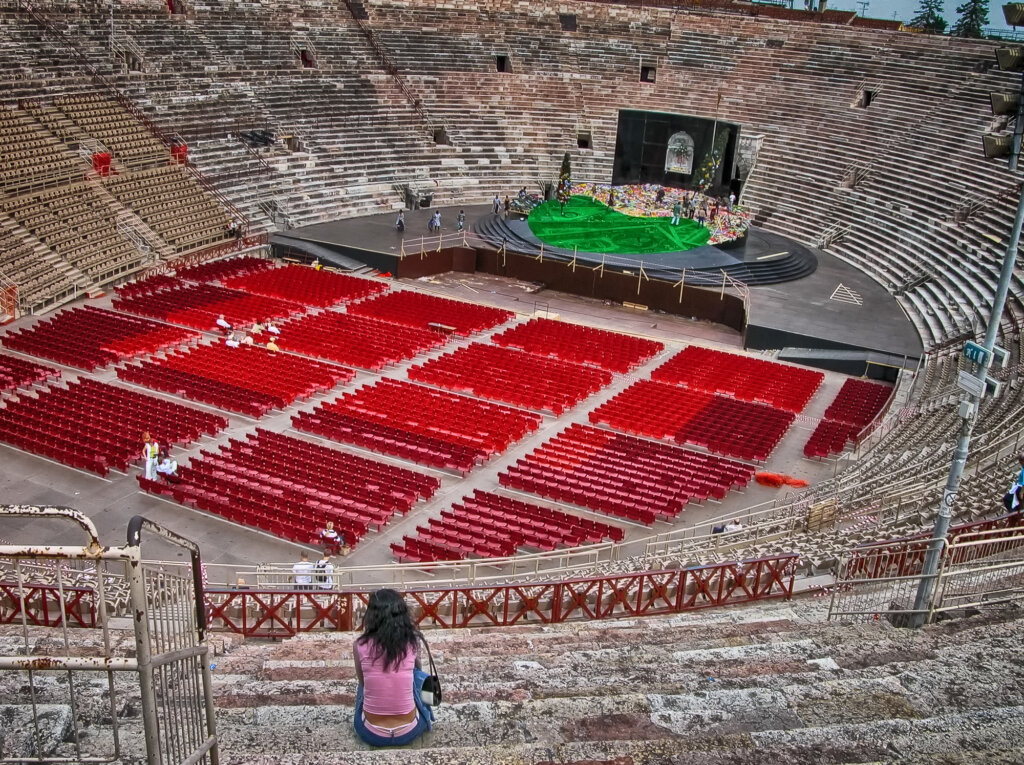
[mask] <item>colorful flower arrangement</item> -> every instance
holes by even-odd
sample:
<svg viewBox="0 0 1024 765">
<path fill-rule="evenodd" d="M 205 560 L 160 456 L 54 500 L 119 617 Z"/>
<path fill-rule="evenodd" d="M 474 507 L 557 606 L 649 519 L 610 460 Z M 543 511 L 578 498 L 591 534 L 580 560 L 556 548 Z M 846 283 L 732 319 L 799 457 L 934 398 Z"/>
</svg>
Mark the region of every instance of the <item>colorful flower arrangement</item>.
<svg viewBox="0 0 1024 765">
<path fill-rule="evenodd" d="M 582 182 L 571 184 L 571 195 L 587 196 L 606 204 L 610 193 L 614 192 L 614 209 L 621 213 L 637 217 L 672 217 L 672 206 L 679 200 L 685 211 L 688 201 L 696 209 L 710 209 L 717 205 L 718 211 L 713 219 L 705 221 L 705 225 L 711 232 L 709 244 L 718 244 L 738 239 L 746 233 L 750 223 L 750 215 L 737 206 L 729 213 L 725 202 L 699 192 L 665 187 L 655 184 L 616 186 L 597 183 Z M 665 192 L 663 200 L 659 203 L 656 196 L 662 188 Z"/>
</svg>

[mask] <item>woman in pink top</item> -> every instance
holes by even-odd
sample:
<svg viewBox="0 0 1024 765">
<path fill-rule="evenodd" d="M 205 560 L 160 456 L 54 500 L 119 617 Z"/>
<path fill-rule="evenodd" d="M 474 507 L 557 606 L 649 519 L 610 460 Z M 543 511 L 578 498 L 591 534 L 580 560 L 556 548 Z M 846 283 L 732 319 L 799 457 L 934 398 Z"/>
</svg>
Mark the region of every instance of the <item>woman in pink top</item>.
<svg viewBox="0 0 1024 765">
<path fill-rule="evenodd" d="M 354 662 L 358 683 L 354 721 L 355 731 L 364 742 L 376 746 L 398 746 L 410 743 L 430 727 L 431 712 L 421 701 L 418 686 L 422 686 L 422 679 L 417 677 L 419 668 L 418 649 L 420 634 L 413 624 L 406 603 L 399 593 L 391 589 L 381 589 L 371 593 L 364 621 L 364 632 L 354 643 Z"/>
</svg>

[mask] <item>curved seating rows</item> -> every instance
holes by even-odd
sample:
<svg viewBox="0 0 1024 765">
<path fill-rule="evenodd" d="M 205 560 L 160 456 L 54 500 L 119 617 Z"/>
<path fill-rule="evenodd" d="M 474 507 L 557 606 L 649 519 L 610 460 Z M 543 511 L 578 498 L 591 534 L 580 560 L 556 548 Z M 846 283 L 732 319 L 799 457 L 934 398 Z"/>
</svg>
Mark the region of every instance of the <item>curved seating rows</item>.
<svg viewBox="0 0 1024 765">
<path fill-rule="evenodd" d="M 766 460 L 788 430 L 795 417 L 793 413 L 768 406 L 649 380 L 642 380 L 634 384 L 589 414 L 591 423 L 602 423 L 624 432 L 697 445 L 719 454 L 762 462 Z"/>
<path fill-rule="evenodd" d="M 824 380 L 824 374 L 818 371 L 691 345 L 685 348 L 652 372 L 650 379 L 711 393 L 721 393 L 739 400 L 764 403 L 776 408 L 799 414 Z"/>
<path fill-rule="evenodd" d="M 243 440 L 232 439 L 216 453 L 206 451 L 179 471 L 179 482 L 148 481 L 140 476 L 139 483 L 147 492 L 168 496 L 183 504 L 206 510 L 247 526 L 254 527 L 303 544 L 319 543 L 318 532 L 331 520 L 350 546 L 355 546 L 370 529 L 382 529 L 396 513 L 406 514 L 419 500 L 429 499 L 441 484 L 435 477 L 258 428 Z"/>
<path fill-rule="evenodd" d="M 38 383 L 43 383 L 52 378 L 59 378 L 61 374 L 60 370 L 13 356 L 9 354 L 0 353 L 0 391 L 13 390 L 23 386 L 28 386 Z"/>
<path fill-rule="evenodd" d="M 141 318 L 90 306 L 80 306 L 60 312 L 29 327 L 3 336 L 3 343 L 9 348 L 71 366 L 91 370 L 143 353 L 151 353 L 198 339 L 199 335 L 190 331 Z"/>
<path fill-rule="evenodd" d="M 236 327 L 244 327 L 259 321 L 286 317 L 306 310 L 301 304 L 225 288 L 217 285 L 202 283 L 130 298 L 118 297 L 112 302 L 115 309 L 138 315 L 154 317 L 168 322 L 205 330 L 216 330 L 215 322 L 222 313 L 228 322 Z"/>
<path fill-rule="evenodd" d="M 436 467 L 468 472 L 539 426 L 541 419 L 539 415 L 402 381 L 385 379 L 346 394 L 333 402 L 321 404 L 311 412 L 301 412 L 293 417 L 293 426 L 298 429 Z"/>
<path fill-rule="evenodd" d="M 291 351 L 373 371 L 377 371 L 447 343 L 448 337 L 439 331 L 405 326 L 374 318 L 333 311 L 324 311 L 316 314 L 310 314 L 288 322 L 281 327 L 280 344 Z"/>
<path fill-rule="evenodd" d="M 274 409 L 281 410 L 297 400 L 330 390 L 338 384 L 351 380 L 355 375 L 351 370 L 289 354 L 271 352 L 256 346 L 229 347 L 218 344 L 199 346 L 158 359 L 119 368 L 117 374 L 121 379 L 176 394 L 258 418 Z"/>
<path fill-rule="evenodd" d="M 144 394 L 88 379 L 69 384 L 67 388 L 52 387 L 40 392 L 37 397 L 22 397 L 0 409 L 0 439 L 20 449 L 45 456 L 73 467 L 105 475 L 112 469 L 123 471 L 142 454 L 141 434 L 147 430 L 162 445 L 184 445 L 199 439 L 204 434 L 213 435 L 228 426 L 226 418 Z"/>
<path fill-rule="evenodd" d="M 298 265 L 287 265 L 280 268 L 266 269 L 222 279 L 224 286 L 260 295 L 279 298 L 311 306 L 324 307 L 350 302 L 386 292 L 390 289 L 386 283 Z"/>
<path fill-rule="evenodd" d="M 377 318 L 421 329 L 440 328 L 461 336 L 467 336 L 506 322 L 515 315 L 510 311 L 436 296 L 409 290 L 397 290 L 348 306 L 349 313 Z"/>
<path fill-rule="evenodd" d="M 391 543 L 391 549 L 398 562 L 418 562 L 463 559 L 470 556 L 486 558 L 509 557 L 524 547 L 545 551 L 610 540 L 621 541 L 625 534 L 621 528 L 486 491 L 475 490 L 473 495 L 467 496 L 424 526 L 417 527 L 415 536 L 404 536 L 401 543 Z M 436 558 L 437 548 L 445 550 Z"/>
<path fill-rule="evenodd" d="M 181 267 L 174 271 L 178 278 L 193 282 L 201 282 L 222 281 L 229 278 L 255 273 L 276 267 L 273 260 L 251 256 L 242 256 Z"/>
<path fill-rule="evenodd" d="M 753 476 L 754 467 L 740 462 L 575 423 L 499 475 L 499 484 L 647 525 L 677 517 L 690 501 L 702 501 L 709 498 L 722 499 L 731 489 L 744 487 Z"/>
<path fill-rule="evenodd" d="M 544 318 L 534 318 L 492 337 L 491 341 L 498 345 L 517 348 L 537 355 L 554 357 L 565 361 L 596 366 L 609 371 L 625 373 L 662 351 L 664 347 L 660 342 L 601 329 Z"/>
<path fill-rule="evenodd" d="M 612 382 L 612 375 L 605 370 L 543 357 L 509 348 L 475 343 L 408 369 L 409 379 L 461 392 L 465 392 L 529 409 L 550 411 L 558 416 Z"/>
</svg>

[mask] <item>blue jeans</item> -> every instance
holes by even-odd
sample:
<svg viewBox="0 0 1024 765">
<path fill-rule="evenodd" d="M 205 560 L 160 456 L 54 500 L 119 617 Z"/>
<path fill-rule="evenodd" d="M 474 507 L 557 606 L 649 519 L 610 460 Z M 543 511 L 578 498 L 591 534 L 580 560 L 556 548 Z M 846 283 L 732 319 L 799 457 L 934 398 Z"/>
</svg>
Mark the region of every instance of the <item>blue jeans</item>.
<svg viewBox="0 0 1024 765">
<path fill-rule="evenodd" d="M 413 694 L 418 713 L 416 725 L 413 729 L 397 737 L 385 737 L 369 730 L 363 720 L 363 698 L 364 690 L 362 685 L 357 686 L 357 690 L 354 714 L 354 727 L 359 738 L 369 745 L 381 747 L 390 746 L 401 746 L 411 743 L 423 733 L 431 729 L 431 723 L 434 719 L 432 710 L 423 703 L 420 697 L 423 681 L 427 675 L 421 669 L 415 669 L 413 679 Z"/>
</svg>

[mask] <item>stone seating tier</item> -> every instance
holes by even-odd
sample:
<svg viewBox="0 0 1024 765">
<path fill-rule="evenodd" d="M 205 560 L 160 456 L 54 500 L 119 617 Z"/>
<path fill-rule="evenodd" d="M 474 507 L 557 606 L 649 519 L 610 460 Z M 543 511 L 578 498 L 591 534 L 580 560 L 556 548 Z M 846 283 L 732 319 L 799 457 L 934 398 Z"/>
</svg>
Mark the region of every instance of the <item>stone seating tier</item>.
<svg viewBox="0 0 1024 765">
<path fill-rule="evenodd" d="M 667 617 L 561 625 L 530 624 L 497 630 L 432 630 L 427 635 L 444 684 L 444 699 L 433 730 L 409 747 L 374 751 L 356 739 L 351 723 L 355 686 L 351 633 L 305 635 L 280 642 L 243 641 L 237 636 L 213 634 L 213 678 L 221 761 L 227 765 L 481 762 L 532 765 L 555 762 L 682 763 L 841 762 L 889 762 L 898 765 L 983 761 L 1003 765 L 1018 761 L 1024 684 L 1015 648 L 1021 625 L 1020 611 L 985 613 L 912 632 L 895 628 L 884 621 L 859 624 L 821 622 L 827 599 L 805 599 L 797 603 L 776 602 Z M 111 728 L 100 719 L 106 685 L 82 683 L 82 710 L 91 726 L 83 744 L 86 754 L 110 744 Z M 121 672 L 114 678 L 125 697 L 121 746 L 128 752 L 143 752 L 137 687 Z M 67 704 L 59 678 L 37 674 L 37 703 Z M 29 705 L 26 684 L 14 673 L 3 673 L 5 704 Z M 116 634 L 115 645 L 129 651 L 132 639 Z M 54 745 L 74 751 L 56 735 Z M 985 657 L 965 664 L 964 656 Z"/>
</svg>

